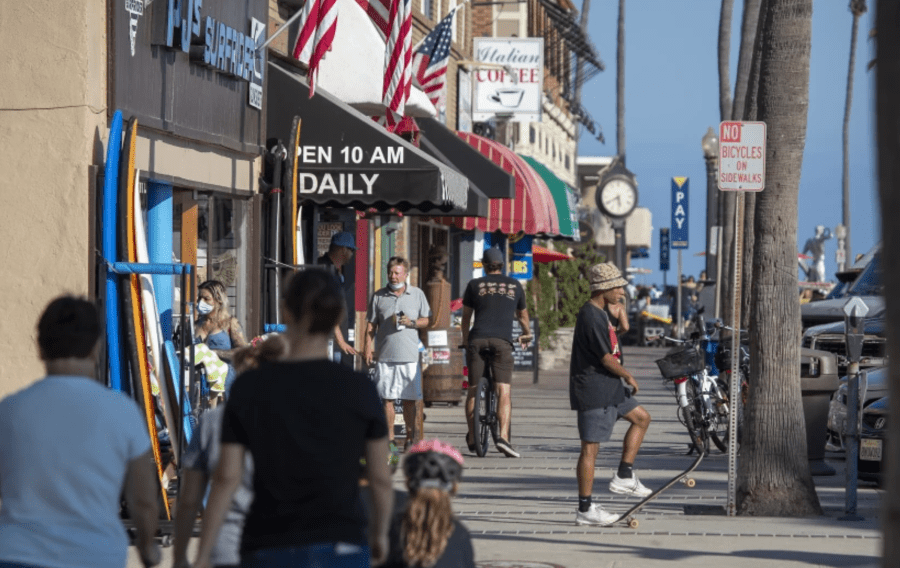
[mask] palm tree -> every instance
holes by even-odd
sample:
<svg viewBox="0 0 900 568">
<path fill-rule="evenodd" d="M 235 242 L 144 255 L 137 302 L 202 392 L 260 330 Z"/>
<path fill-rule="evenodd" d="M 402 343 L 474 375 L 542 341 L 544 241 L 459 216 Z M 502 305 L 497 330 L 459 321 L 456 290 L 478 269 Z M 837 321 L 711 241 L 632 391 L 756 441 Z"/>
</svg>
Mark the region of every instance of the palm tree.
<svg viewBox="0 0 900 568">
<path fill-rule="evenodd" d="M 733 192 L 724 192 L 719 195 L 718 211 L 719 222 L 722 232 L 722 248 L 719 252 L 722 256 L 721 273 L 717 275 L 718 281 L 717 286 L 721 286 L 721 292 L 720 296 L 723 307 L 721 312 L 724 320 L 730 324 L 733 320 L 733 304 L 732 299 L 733 291 L 732 278 L 733 270 L 734 214 L 735 196 Z M 732 102 L 730 92 L 730 77 L 729 68 L 731 37 L 731 22 L 733 10 L 733 0 L 722 0 L 720 14 L 717 49 L 719 92 L 720 121 L 732 120 Z"/>
<path fill-rule="evenodd" d="M 866 0 L 851 0 L 849 7 L 853 16 L 852 25 L 848 75 L 845 108 L 843 123 L 843 165 L 842 188 L 842 222 L 846 230 L 846 236 L 844 241 L 845 262 L 852 258 L 851 253 L 850 185 L 849 176 L 849 132 L 852 101 L 858 27 L 860 16 L 867 11 Z M 841 270 L 847 265 L 842 263 Z"/>
<path fill-rule="evenodd" d="M 767 124 L 766 170 L 766 189 L 757 195 L 754 231 L 756 235 L 753 262 L 755 285 L 752 290 L 750 331 L 752 376 L 737 478 L 737 507 L 740 514 L 762 516 L 806 516 L 822 514 L 808 465 L 800 384 L 796 379 L 800 358 L 800 317 L 797 297 L 796 242 L 800 172 L 796 165 L 802 162 L 807 123 L 812 17 L 812 0 L 767 0 L 761 15 L 759 50 L 759 83 L 757 93 L 757 118 Z"/>
<path fill-rule="evenodd" d="M 745 0 L 742 19 L 741 45 L 739 54 L 737 80 L 732 116 L 736 120 L 755 121 L 757 117 L 756 97 L 758 89 L 759 75 L 759 57 L 754 57 L 762 0 Z M 752 261 L 754 246 L 754 231 L 748 230 L 754 226 L 756 197 L 756 193 L 749 193 L 745 196 L 742 271 L 742 302 L 740 327 L 745 330 L 749 325 L 750 310 L 749 305 L 753 281 Z"/>
<path fill-rule="evenodd" d="M 896 243 L 900 238 L 900 227 L 892 217 L 900 208 L 900 172 L 897 167 L 897 158 L 900 154 L 900 110 L 896 105 L 896 94 L 900 88 L 900 36 L 897 25 L 900 20 L 900 4 L 894 0 L 879 0 L 876 9 L 877 51 L 876 88 L 876 112 L 878 163 L 878 177 L 882 222 L 882 239 L 884 243 Z M 883 514 L 883 543 L 882 564 L 885 568 L 900 565 L 900 539 L 895 538 L 900 532 L 900 476 L 896 475 L 900 468 L 900 456 L 896 442 L 886 454 L 886 470 L 894 473 L 886 477 L 887 490 Z M 900 339 L 900 304 L 895 295 L 889 293 L 886 297 L 887 309 L 886 319 L 891 340 L 888 345 L 890 366 L 890 398 L 895 406 L 900 399 Z M 886 245 L 883 249 L 884 283 L 886 290 L 896 290 L 900 283 L 900 249 Z M 888 423 L 888 437 L 895 442 L 900 439 L 900 420 L 892 418 Z"/>
</svg>

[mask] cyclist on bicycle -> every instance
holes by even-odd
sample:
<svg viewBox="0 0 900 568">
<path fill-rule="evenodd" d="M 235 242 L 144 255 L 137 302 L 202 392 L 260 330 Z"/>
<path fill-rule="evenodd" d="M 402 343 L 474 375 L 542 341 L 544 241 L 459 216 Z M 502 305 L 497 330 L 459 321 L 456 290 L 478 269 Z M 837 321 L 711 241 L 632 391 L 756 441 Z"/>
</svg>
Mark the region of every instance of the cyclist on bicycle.
<svg viewBox="0 0 900 568">
<path fill-rule="evenodd" d="M 509 443 L 509 430 L 511 414 L 511 382 L 513 367 L 512 321 L 514 317 L 518 320 L 523 331 L 519 339 L 525 346 L 532 339 L 524 291 L 520 283 L 515 279 L 502 274 L 504 261 L 502 252 L 495 247 L 484 251 L 483 262 L 485 276 L 471 280 L 463 296 L 462 332 L 470 381 L 465 407 L 468 429 L 466 440 L 470 452 L 475 450 L 473 419 L 477 379 L 482 376 L 487 362 L 481 352 L 486 348 L 493 348 L 496 354 L 488 358 L 495 382 L 498 399 L 499 439 L 497 443 L 497 449 L 508 457 L 518 458 L 521 454 Z M 469 330 L 473 312 L 475 317 L 474 326 Z"/>
</svg>

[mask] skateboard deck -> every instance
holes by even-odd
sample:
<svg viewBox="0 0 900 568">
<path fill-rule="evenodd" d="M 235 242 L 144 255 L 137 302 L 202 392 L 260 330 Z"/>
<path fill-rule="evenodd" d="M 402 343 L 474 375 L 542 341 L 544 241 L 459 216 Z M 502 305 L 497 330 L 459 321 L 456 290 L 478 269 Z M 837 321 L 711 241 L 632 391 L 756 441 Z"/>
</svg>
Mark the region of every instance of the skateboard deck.
<svg viewBox="0 0 900 568">
<path fill-rule="evenodd" d="M 689 468 L 676 476 L 624 513 L 612 524 L 616 524 L 624 521 L 630 528 L 637 528 L 639 524 L 638 520 L 634 518 L 634 514 L 638 512 L 648 503 L 677 483 L 682 482 L 688 487 L 694 487 L 695 483 L 694 479 L 688 477 L 700 464 L 706 455 L 706 453 L 702 451 Z"/>
<path fill-rule="evenodd" d="M 118 261 L 116 234 L 117 203 L 118 189 L 118 175 L 122 137 L 123 120 L 121 111 L 116 111 L 111 119 L 104 175 L 102 239 L 103 257 L 106 262 L 111 263 Z M 109 367 L 109 385 L 113 390 L 124 391 L 122 378 L 123 348 L 120 342 L 119 291 L 118 287 L 119 275 L 106 269 L 105 302 L 106 332 L 107 344 L 107 356 Z"/>
<path fill-rule="evenodd" d="M 167 519 L 172 519 L 167 495 L 168 477 L 164 472 L 155 416 L 155 407 L 150 374 L 139 277 L 136 273 L 123 278 L 123 296 L 125 307 L 125 326 L 130 348 L 131 376 L 136 398 L 143 408 L 160 483 L 162 498 Z M 138 121 L 132 117 L 128 124 L 120 162 L 119 183 L 119 206 L 120 212 L 118 221 L 120 254 L 127 262 L 137 262 L 137 246 L 135 234 L 135 156 Z"/>
</svg>

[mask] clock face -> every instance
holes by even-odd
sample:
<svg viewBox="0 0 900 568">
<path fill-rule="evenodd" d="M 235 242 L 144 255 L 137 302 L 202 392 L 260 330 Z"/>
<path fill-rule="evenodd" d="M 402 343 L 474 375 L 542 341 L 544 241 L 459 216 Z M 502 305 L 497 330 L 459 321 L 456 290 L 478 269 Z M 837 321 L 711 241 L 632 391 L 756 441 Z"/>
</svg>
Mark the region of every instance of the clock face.
<svg viewBox="0 0 900 568">
<path fill-rule="evenodd" d="M 622 179 L 612 179 L 601 188 L 600 200 L 605 210 L 610 214 L 616 216 L 625 216 L 635 207 L 637 198 L 635 188 L 629 183 Z"/>
</svg>

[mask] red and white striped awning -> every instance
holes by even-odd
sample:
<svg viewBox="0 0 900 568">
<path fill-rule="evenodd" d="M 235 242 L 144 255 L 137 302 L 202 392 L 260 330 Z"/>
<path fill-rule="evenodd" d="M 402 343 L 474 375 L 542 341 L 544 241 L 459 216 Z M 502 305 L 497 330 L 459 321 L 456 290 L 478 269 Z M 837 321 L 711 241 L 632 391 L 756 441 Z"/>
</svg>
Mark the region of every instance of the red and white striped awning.
<svg viewBox="0 0 900 568">
<path fill-rule="evenodd" d="M 479 229 L 489 233 L 499 230 L 505 234 L 514 234 L 520 232 L 531 235 L 555 236 L 559 234 L 559 222 L 555 204 L 549 189 L 541 177 L 519 156 L 505 146 L 497 142 L 469 132 L 457 132 L 460 137 L 508 173 L 512 174 L 515 179 L 515 199 L 490 199 L 488 217 L 441 217 L 442 223 L 467 230 Z"/>
</svg>

